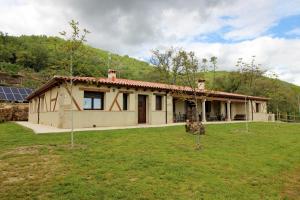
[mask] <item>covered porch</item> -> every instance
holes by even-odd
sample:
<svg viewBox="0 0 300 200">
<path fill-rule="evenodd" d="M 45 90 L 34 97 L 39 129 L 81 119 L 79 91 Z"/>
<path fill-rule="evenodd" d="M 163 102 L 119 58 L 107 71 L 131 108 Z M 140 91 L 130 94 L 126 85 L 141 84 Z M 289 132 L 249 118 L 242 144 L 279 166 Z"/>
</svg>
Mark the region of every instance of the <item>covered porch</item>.
<svg viewBox="0 0 300 200">
<path fill-rule="evenodd" d="M 244 121 L 248 120 L 249 112 L 249 107 L 250 103 L 248 101 L 233 99 L 227 100 L 229 99 L 213 98 L 202 98 L 197 101 L 198 108 L 198 112 L 196 112 L 196 106 L 194 102 L 189 100 L 183 100 L 179 98 L 173 97 L 173 121 L 176 123 L 180 122 L 184 122 L 188 120 L 196 121 L 197 113 L 199 113 L 199 119 L 203 122 L 229 121 Z"/>
</svg>

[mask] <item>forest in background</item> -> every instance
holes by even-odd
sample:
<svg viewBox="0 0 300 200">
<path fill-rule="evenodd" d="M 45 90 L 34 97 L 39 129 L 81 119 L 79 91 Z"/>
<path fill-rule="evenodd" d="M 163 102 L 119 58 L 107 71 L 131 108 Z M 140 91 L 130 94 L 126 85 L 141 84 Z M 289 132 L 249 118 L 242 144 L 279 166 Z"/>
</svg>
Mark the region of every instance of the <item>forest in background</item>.
<svg viewBox="0 0 300 200">
<path fill-rule="evenodd" d="M 40 36 L 11 36 L 0 32 L 0 71 L 12 74 L 20 74 L 24 76 L 24 81 L 23 83 L 25 87 L 35 88 L 46 82 L 55 75 L 69 75 L 68 60 L 69 60 L 64 48 L 66 41 L 58 37 Z M 269 78 L 263 75 L 256 75 L 251 82 L 251 87 L 249 87 L 249 82 L 239 70 L 230 72 L 220 71 L 213 71 L 209 67 L 207 71 L 199 73 L 199 78 L 204 78 L 206 81 L 207 89 L 212 89 L 249 95 L 262 96 L 270 97 L 269 111 L 275 113 L 278 111 L 282 113 L 289 113 L 291 114 L 299 112 L 299 103 L 300 87 L 280 80 L 276 78 Z M 73 61 L 74 67 L 74 75 L 79 76 L 83 76 L 106 77 L 108 69 L 111 68 L 118 70 L 118 77 L 123 78 L 156 82 L 167 82 L 154 66 L 146 62 L 132 58 L 126 55 L 122 56 L 89 46 L 90 45 L 83 45 Z"/>
</svg>

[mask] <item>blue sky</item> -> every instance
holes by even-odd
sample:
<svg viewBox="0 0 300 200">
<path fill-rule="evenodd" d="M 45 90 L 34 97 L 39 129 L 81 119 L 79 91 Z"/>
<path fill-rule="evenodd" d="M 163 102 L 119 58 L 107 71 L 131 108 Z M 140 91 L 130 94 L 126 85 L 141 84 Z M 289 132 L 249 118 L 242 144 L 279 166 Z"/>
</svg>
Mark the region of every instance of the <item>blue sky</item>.
<svg viewBox="0 0 300 200">
<path fill-rule="evenodd" d="M 291 39 L 299 39 L 300 37 L 300 15 L 294 15 L 286 17 L 280 19 L 268 28 L 267 31 L 261 33 L 260 36 L 268 36 L 280 38 Z M 246 40 L 253 39 L 257 38 L 257 36 L 249 37 L 242 39 L 234 40 L 236 39 L 226 38 L 224 36 L 235 28 L 232 27 L 227 25 L 228 26 L 225 25 L 219 29 L 210 33 L 204 34 L 199 35 L 194 37 L 193 42 L 197 42 L 218 43 L 238 43 Z M 230 20 L 236 18 L 234 17 L 228 16 L 224 16 L 220 19 L 227 21 L 225 20 Z"/>
<path fill-rule="evenodd" d="M 181 0 L 149 0 L 91 0 L 87 3 L 82 0 L 0 0 L 0 31 L 6 32 L 11 35 L 32 34 L 42 34 L 58 36 L 60 31 L 66 29 L 68 21 L 72 19 L 78 20 L 81 26 L 91 31 L 87 38 L 89 44 L 95 47 L 144 60 L 150 59 L 152 49 L 164 49 L 170 47 L 179 47 L 189 50 L 194 51 L 199 58 L 208 58 L 212 56 L 218 57 L 218 70 L 235 70 L 235 64 L 238 58 L 243 58 L 245 62 L 250 62 L 252 55 L 256 55 L 256 62 L 260 64 L 268 71 L 277 73 L 281 79 L 296 84 L 300 86 L 300 0 L 291 0 L 287 1 L 277 0 L 213 0 L 191 0 L 187 1 Z"/>
<path fill-rule="evenodd" d="M 272 35 L 273 37 L 277 37 L 289 39 L 299 39 L 300 37 L 300 15 L 293 15 L 281 19 L 272 27 L 265 33 L 268 35 Z M 299 30 L 297 31 L 294 30 Z"/>
</svg>

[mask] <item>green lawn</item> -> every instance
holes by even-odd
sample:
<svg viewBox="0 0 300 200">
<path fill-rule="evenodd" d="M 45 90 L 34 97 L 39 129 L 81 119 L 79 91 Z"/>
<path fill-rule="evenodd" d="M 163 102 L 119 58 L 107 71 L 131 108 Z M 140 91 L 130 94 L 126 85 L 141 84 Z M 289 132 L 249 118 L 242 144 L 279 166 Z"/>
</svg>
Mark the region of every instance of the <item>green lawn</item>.
<svg viewBox="0 0 300 200">
<path fill-rule="evenodd" d="M 75 133 L 75 140 L 76 146 L 72 151 L 69 147 L 70 133 L 36 135 L 29 130 L 12 123 L 0 124 L 0 199 L 164 199 L 290 199 L 300 199 L 300 124 L 250 123 L 250 133 L 245 132 L 245 124 L 207 125 L 207 134 L 201 138 L 203 149 L 199 151 L 195 150 L 195 136 L 185 133 L 184 128 L 180 126 L 174 127 L 86 132 Z"/>
</svg>

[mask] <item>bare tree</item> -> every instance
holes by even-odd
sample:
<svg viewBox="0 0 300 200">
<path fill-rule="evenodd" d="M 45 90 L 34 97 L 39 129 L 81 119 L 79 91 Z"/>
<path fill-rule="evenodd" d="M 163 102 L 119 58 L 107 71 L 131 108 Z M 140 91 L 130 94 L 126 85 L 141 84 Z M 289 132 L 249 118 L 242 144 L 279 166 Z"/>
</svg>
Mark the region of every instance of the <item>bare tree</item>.
<svg viewBox="0 0 300 200">
<path fill-rule="evenodd" d="M 72 20 L 69 22 L 70 28 L 71 30 L 69 34 L 65 31 L 60 32 L 60 36 L 61 35 L 66 39 L 67 43 L 66 47 L 65 45 L 65 50 L 69 58 L 70 78 L 70 92 L 72 97 L 73 95 L 73 60 L 76 55 L 76 54 L 86 41 L 86 35 L 91 32 L 86 29 L 81 30 L 79 27 L 79 22 L 75 21 L 76 20 Z M 71 99 L 71 145 L 72 149 L 74 145 L 74 125 L 73 106 L 73 102 Z"/>
</svg>

